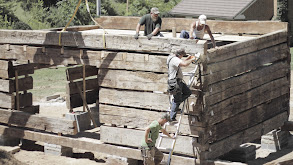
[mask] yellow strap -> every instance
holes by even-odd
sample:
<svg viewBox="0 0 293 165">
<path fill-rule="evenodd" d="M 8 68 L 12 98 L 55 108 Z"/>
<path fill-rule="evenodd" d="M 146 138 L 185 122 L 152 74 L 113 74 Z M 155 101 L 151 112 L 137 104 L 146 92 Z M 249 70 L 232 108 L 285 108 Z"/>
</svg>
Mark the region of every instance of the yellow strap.
<svg viewBox="0 0 293 165">
<path fill-rule="evenodd" d="M 106 43 L 105 34 L 107 34 L 107 33 L 103 27 L 92 17 L 88 3 L 88 0 L 84 0 L 86 1 L 87 10 L 93 22 L 96 22 L 94 23 L 103 29 L 103 45 L 105 49 L 106 47 Z"/>
<path fill-rule="evenodd" d="M 61 46 L 61 36 L 62 32 L 66 31 L 67 28 L 73 19 L 77 12 L 82 0 L 79 0 L 79 1 L 75 9 L 75 11 L 69 22 L 67 24 L 62 30 L 59 35 L 59 46 Z"/>
</svg>

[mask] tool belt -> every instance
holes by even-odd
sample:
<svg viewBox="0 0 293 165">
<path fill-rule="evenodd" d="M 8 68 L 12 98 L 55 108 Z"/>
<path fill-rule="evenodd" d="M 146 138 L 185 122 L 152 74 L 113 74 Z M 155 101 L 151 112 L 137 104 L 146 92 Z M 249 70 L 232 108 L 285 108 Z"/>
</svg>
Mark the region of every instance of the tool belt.
<svg viewBox="0 0 293 165">
<path fill-rule="evenodd" d="M 176 78 L 168 80 L 168 93 L 173 95 L 179 92 L 180 92 L 180 87 L 179 83 L 181 82 L 181 79 Z"/>
<path fill-rule="evenodd" d="M 150 149 L 154 147 L 152 146 L 145 147 L 142 146 L 138 148 L 141 150 L 141 155 L 143 158 L 147 158 L 147 152 L 145 151 L 150 150 L 152 150 Z"/>
</svg>

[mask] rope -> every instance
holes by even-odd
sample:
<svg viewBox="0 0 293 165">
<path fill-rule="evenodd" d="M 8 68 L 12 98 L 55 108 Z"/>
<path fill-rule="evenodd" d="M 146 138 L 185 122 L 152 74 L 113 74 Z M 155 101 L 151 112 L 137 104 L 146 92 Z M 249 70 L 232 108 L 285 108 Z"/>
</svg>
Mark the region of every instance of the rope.
<svg viewBox="0 0 293 165">
<path fill-rule="evenodd" d="M 75 11 L 70 20 L 62 30 L 59 35 L 59 46 L 61 46 L 61 38 L 62 32 L 66 31 L 67 27 L 69 26 L 76 14 L 80 5 L 82 0 L 79 0 L 79 1 L 75 9 Z M 107 33 L 103 27 L 96 21 L 95 20 L 92 16 L 90 12 L 90 9 L 88 4 L 88 0 L 84 0 L 86 1 L 87 10 L 90 16 L 90 17 L 95 23 L 96 24 L 103 29 L 103 47 L 106 48 L 106 43 L 105 34 L 107 34 Z"/>
<path fill-rule="evenodd" d="M 67 28 L 75 16 L 77 12 L 82 0 L 79 0 L 79 1 L 75 9 L 75 11 L 70 20 L 62 30 L 59 35 L 59 46 L 61 46 L 61 36 L 62 32 L 66 31 Z"/>
</svg>

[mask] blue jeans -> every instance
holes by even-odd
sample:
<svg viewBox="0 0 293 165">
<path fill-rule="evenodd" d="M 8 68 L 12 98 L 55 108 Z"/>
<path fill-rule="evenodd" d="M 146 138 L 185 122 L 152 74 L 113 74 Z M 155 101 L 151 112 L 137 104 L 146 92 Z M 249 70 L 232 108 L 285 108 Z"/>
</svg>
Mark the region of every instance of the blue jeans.
<svg viewBox="0 0 293 165">
<path fill-rule="evenodd" d="M 171 119 L 175 119 L 176 117 L 176 111 L 178 111 L 180 104 L 184 101 L 191 95 L 191 91 L 187 86 L 185 83 L 180 80 L 178 83 L 180 88 L 180 91 L 174 95 L 173 96 L 174 98 L 171 104 L 172 104 L 171 107 L 170 117 Z"/>
<path fill-rule="evenodd" d="M 186 30 L 182 30 L 180 34 L 180 38 L 190 39 L 189 38 L 189 34 Z"/>
</svg>

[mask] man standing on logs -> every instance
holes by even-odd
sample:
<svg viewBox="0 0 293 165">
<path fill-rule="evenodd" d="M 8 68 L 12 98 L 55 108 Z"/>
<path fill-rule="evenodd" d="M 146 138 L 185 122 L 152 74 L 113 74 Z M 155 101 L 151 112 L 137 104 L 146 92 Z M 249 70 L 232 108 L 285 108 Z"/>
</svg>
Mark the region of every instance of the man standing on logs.
<svg viewBox="0 0 293 165">
<path fill-rule="evenodd" d="M 135 39 L 138 39 L 139 37 L 140 26 L 145 25 L 144 34 L 145 37 L 146 35 L 149 40 L 153 37 L 151 36 L 159 36 L 163 37 L 163 36 L 160 32 L 162 21 L 163 20 L 159 17 L 159 13 L 160 13 L 158 8 L 155 7 L 151 9 L 151 13 L 149 14 L 147 14 L 142 17 L 137 25 L 136 29 L 136 33 L 134 36 Z"/>
<path fill-rule="evenodd" d="M 156 141 L 159 135 L 159 131 L 171 138 L 173 138 L 163 127 L 165 123 L 171 121 L 170 119 L 170 115 L 166 113 L 159 119 L 154 121 L 146 128 L 144 136 L 142 140 L 141 148 L 142 156 L 144 161 L 144 165 L 159 165 L 163 158 L 163 153 L 160 151 L 155 147 Z"/>
</svg>

